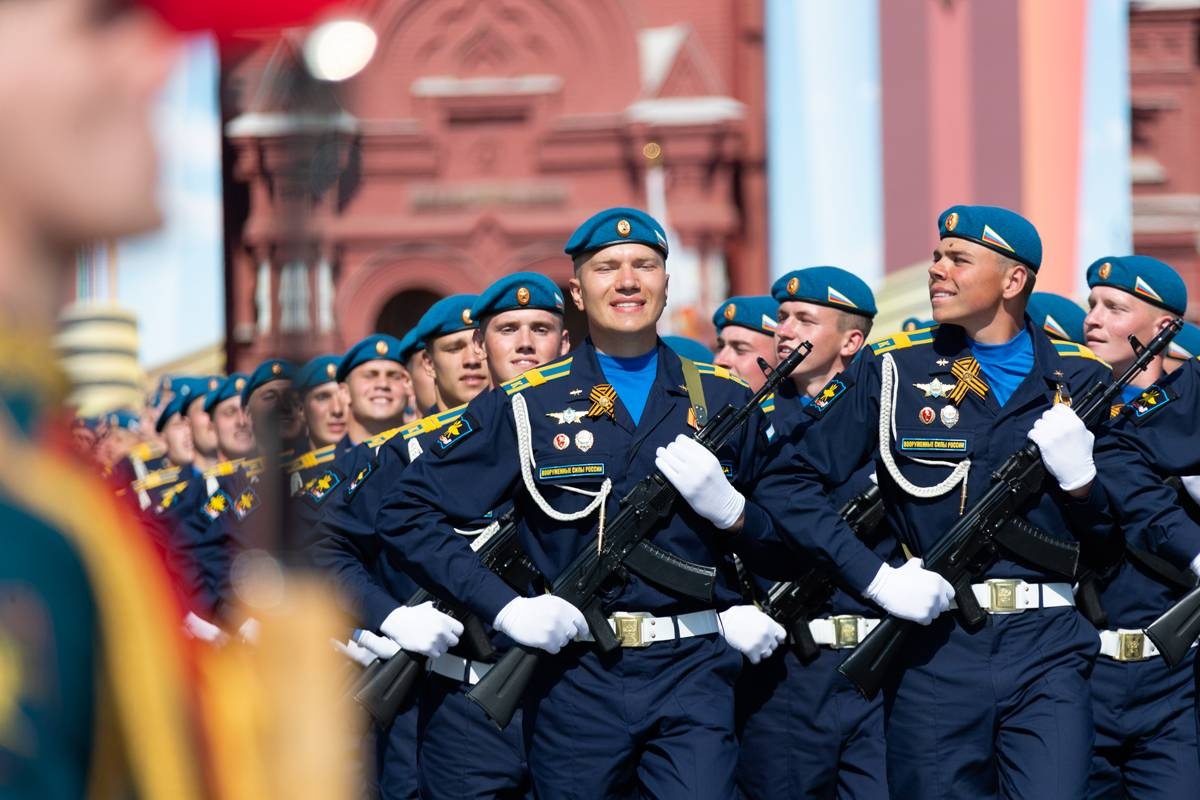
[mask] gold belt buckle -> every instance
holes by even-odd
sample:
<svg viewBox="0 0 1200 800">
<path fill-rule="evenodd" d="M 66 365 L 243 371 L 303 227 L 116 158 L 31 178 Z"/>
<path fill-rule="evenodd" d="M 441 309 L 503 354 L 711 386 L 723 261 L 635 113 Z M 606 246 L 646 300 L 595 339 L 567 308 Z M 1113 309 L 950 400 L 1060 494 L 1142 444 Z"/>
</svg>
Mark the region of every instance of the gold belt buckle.
<svg viewBox="0 0 1200 800">
<path fill-rule="evenodd" d="M 1139 661 L 1145 659 L 1145 637 L 1143 632 L 1138 631 L 1118 632 L 1118 651 L 1116 661 Z"/>
<path fill-rule="evenodd" d="M 642 647 L 646 645 L 642 637 L 641 616 L 616 613 L 611 616 L 614 623 L 616 637 L 621 647 Z"/>
<path fill-rule="evenodd" d="M 833 649 L 846 649 L 856 647 L 859 643 L 859 621 L 863 618 L 859 615 L 839 615 L 831 617 L 834 628 L 834 640 Z"/>
<path fill-rule="evenodd" d="M 990 579 L 985 582 L 989 588 L 990 598 L 990 611 L 997 612 L 1012 612 L 1017 611 L 1017 590 L 1021 581 L 1013 579 Z"/>
</svg>

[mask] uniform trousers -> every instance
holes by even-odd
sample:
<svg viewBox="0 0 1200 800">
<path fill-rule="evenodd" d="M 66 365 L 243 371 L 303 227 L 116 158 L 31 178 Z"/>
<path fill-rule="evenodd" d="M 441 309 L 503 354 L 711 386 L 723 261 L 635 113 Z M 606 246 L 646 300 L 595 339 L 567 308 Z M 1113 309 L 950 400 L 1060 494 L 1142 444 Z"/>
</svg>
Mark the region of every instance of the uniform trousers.
<svg viewBox="0 0 1200 800">
<path fill-rule="evenodd" d="M 771 800 L 775 798 L 852 798 L 856 800 L 888 800 L 882 698 L 865 699 L 836 669 L 851 651 L 821 647 L 819 655 L 806 665 L 785 645 L 761 664 L 745 666 L 737 687 L 737 725 L 740 748 L 737 777 L 739 793 L 748 800 Z"/>
<path fill-rule="evenodd" d="M 642 648 L 623 648 L 604 656 L 591 644 L 572 644 L 557 656 L 547 657 L 539 670 L 525 710 L 525 731 L 530 768 L 539 800 L 597 800 L 601 798 L 657 798 L 661 800 L 728 800 L 733 797 L 737 749 L 734 727 L 734 688 L 743 657 L 716 634 L 658 643 Z"/>
<path fill-rule="evenodd" d="M 1061 800 L 1085 797 L 1094 733 L 1089 678 L 1099 647 L 1097 631 L 1071 607 L 989 615 L 980 630 L 965 631 L 954 613 L 947 613 L 913 636 L 903 668 L 885 694 L 888 782 L 894 796 L 929 798 L 1016 798 L 1051 797 Z"/>
<path fill-rule="evenodd" d="M 457 800 L 463 798 L 493 798 L 497 800 L 516 800 L 533 797 L 524 750 L 521 710 L 517 712 L 509 726 L 500 731 L 476 704 L 466 698 L 471 685 L 432 673 L 425 680 L 420 701 L 418 767 L 421 800 Z"/>
<path fill-rule="evenodd" d="M 1093 711 L 1096 728 L 1096 740 L 1087 795 L 1092 798 L 1180 798 L 1194 795 L 1200 785 L 1200 749 L 1197 732 L 1195 683 L 1193 672 L 1194 647 L 1185 662 L 1171 670 L 1160 657 L 1137 662 L 1118 662 L 1102 656 L 1098 659 L 1092 675 Z"/>
</svg>

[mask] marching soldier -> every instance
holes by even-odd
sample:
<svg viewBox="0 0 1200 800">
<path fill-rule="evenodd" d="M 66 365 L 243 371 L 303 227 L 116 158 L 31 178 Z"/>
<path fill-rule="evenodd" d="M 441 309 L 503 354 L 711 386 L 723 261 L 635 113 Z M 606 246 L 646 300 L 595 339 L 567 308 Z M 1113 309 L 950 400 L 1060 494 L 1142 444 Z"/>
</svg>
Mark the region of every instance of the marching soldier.
<svg viewBox="0 0 1200 800">
<path fill-rule="evenodd" d="M 738 786 L 746 800 L 791 797 L 887 798 L 882 698 L 865 699 L 836 669 L 846 655 L 879 623 L 880 609 L 852 590 L 840 585 L 807 623 L 819 652 L 812 660 L 802 659 L 792 648 L 784 647 L 762 663 L 747 668 L 738 684 L 739 742 Z M 778 321 L 773 334 L 781 358 L 807 340 L 812 344 L 812 352 L 775 394 L 771 419 L 777 448 L 798 443 L 816 420 L 806 411 L 833 377 L 848 368 L 869 337 L 876 311 L 875 298 L 863 280 L 837 267 L 824 266 L 797 270 L 780 277 L 772 287 L 771 304 L 777 306 Z M 871 486 L 870 467 L 866 465 L 831 493 L 838 506 Z M 896 563 L 896 542 L 885 530 L 870 532 L 869 546 L 882 561 Z"/>
<path fill-rule="evenodd" d="M 760 357 L 773 367 L 778 361 L 775 337 L 777 302 L 772 296 L 732 296 L 713 313 L 712 320 L 717 332 L 717 347 L 712 359 L 713 363 L 726 368 L 734 375 L 746 381 L 754 392 L 763 385 L 765 377 L 757 362 Z"/>
<path fill-rule="evenodd" d="M 665 305 L 667 241 L 661 225 L 642 211 L 618 207 L 598 213 L 581 225 L 564 248 L 576 267 L 570 283 L 573 303 L 588 314 L 589 338 L 569 357 L 544 366 L 477 398 L 388 491 L 376 523 L 389 555 L 427 587 L 449 593 L 517 643 L 555 655 L 538 675 L 523 721 L 536 794 L 545 798 L 641 793 L 649 796 L 732 797 L 736 757 L 732 693 L 743 655 L 718 634 L 761 658 L 779 642 L 769 622 L 718 616 L 740 600 L 729 554 L 738 545 L 772 538 L 771 521 L 725 478 L 726 467 L 739 486 L 754 482 L 765 423 L 759 415 L 717 457 L 690 437 L 689 410 L 747 403 L 750 392 L 723 369 L 682 359 L 659 341 L 654 329 Z M 511 497 L 521 520 L 521 544 L 549 581 L 584 549 L 597 547 L 596 522 L 617 513 L 617 500 L 657 467 L 675 484 L 683 498 L 654 534 L 654 543 L 681 558 L 715 569 L 715 596 L 711 603 L 674 595 L 634 575 L 605 591 L 604 609 L 627 634 L 619 653 L 605 657 L 591 644 L 572 641 L 590 633 L 580 611 L 555 595 L 522 596 L 482 565 L 463 537 L 455 532 Z"/>
<path fill-rule="evenodd" d="M 1172 669 L 1165 664 L 1143 630 L 1189 590 L 1195 581 L 1185 562 L 1174 565 L 1148 555 L 1144 533 L 1126 523 L 1126 541 L 1095 555 L 1101 611 L 1100 654 L 1092 674 L 1092 701 L 1096 738 L 1087 795 L 1096 798 L 1117 796 L 1174 798 L 1187 795 L 1200 781 L 1200 747 L 1197 742 L 1192 651 L 1182 665 Z M 1085 323 L 1088 347 L 1112 367 L 1114 375 L 1123 372 L 1136 356 L 1127 337 L 1149 341 L 1164 325 L 1187 310 L 1187 289 L 1182 279 L 1169 265 L 1147 256 L 1134 256 L 1100 258 L 1088 268 L 1089 307 Z M 1147 419 L 1165 370 L 1160 356 L 1127 387 L 1123 398 L 1136 419 Z"/>
<path fill-rule="evenodd" d="M 1103 365 L 1082 345 L 1052 343 L 1026 316 L 1026 306 L 1041 259 L 1041 240 L 1030 222 L 1005 208 L 959 205 L 938 217 L 939 240 L 929 270 L 930 301 L 937 327 L 889 337 L 872 344 L 847 370 L 830 380 L 808 408 L 818 422 L 760 484 L 760 494 L 777 517 L 783 535 L 831 563 L 847 585 L 893 615 L 922 624 L 885 693 L 888 787 L 902 797 L 1080 796 L 1085 790 L 1093 735 L 1087 681 L 1096 652 L 1095 632 L 1072 607 L 1071 577 L 1002 554 L 972 590 L 988 617 L 982 628 L 968 631 L 946 612 L 955 592 L 941 575 L 924 569 L 920 558 L 990 485 L 990 474 L 1028 437 L 1038 445 L 1053 487 L 1025 515 L 1050 536 L 1065 539 L 1108 535 L 1112 529 L 1106 493 L 1096 480 L 1092 436 L 1064 401 L 1109 376 Z M 826 493 L 873 462 L 891 528 L 916 557 L 895 569 L 849 531 Z"/>
</svg>

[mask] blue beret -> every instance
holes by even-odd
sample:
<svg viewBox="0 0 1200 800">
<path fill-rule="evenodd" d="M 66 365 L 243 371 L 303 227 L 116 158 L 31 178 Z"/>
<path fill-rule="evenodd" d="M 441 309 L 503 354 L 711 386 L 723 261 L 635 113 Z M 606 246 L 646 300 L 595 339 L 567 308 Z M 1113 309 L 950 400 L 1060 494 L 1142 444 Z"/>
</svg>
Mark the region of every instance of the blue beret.
<svg viewBox="0 0 1200 800">
<path fill-rule="evenodd" d="M 546 276 L 531 272 L 517 272 L 504 277 L 495 282 L 476 299 L 471 311 L 472 318 L 479 320 L 487 316 L 510 310 L 533 309 L 545 310 L 562 315 L 564 308 L 563 296 L 557 286 Z"/>
<path fill-rule="evenodd" d="M 419 340 L 417 328 L 413 328 L 406 333 L 400 340 L 399 349 L 399 357 L 402 362 L 406 364 L 413 355 L 424 347 L 424 343 Z"/>
<path fill-rule="evenodd" d="M 925 320 L 918 317 L 909 317 L 904 320 L 901 325 L 900 330 L 905 333 L 928 328 L 933 326 L 937 323 L 932 320 Z"/>
<path fill-rule="evenodd" d="M 342 356 L 336 372 L 336 381 L 345 381 L 350 372 L 357 367 L 369 361 L 376 360 L 386 360 L 404 364 L 402 341 L 388 334 L 373 334 L 356 343 Z"/>
<path fill-rule="evenodd" d="M 478 328 L 477 320 L 472 316 L 472 308 L 478 296 L 469 294 L 459 294 L 443 298 L 434 303 L 422 317 L 414 329 L 413 334 L 421 347 L 425 347 L 433 339 L 468 329 Z"/>
<path fill-rule="evenodd" d="M 1185 314 L 1187 306 L 1187 291 L 1185 283 L 1177 272 L 1167 264 L 1157 259 L 1139 255 L 1119 257 L 1105 257 L 1093 262 L 1087 272 L 1088 287 L 1107 286 L 1122 290 L 1151 304 L 1179 315 Z"/>
<path fill-rule="evenodd" d="M 956 205 L 942 212 L 938 220 L 940 238 L 959 238 L 975 242 L 1026 265 L 1036 272 L 1040 266 L 1042 258 L 1042 243 L 1036 228 L 1027 219 L 1012 211 L 1001 207 Z"/>
<path fill-rule="evenodd" d="M 176 376 L 172 380 L 170 385 L 174 392 L 173 402 L 178 401 L 174 413 L 184 414 L 190 403 L 208 391 L 209 378 L 198 376 Z M 161 415 L 155 429 L 161 431 L 161 425 L 165 424 L 165 420 Z M 166 413 L 165 406 L 162 413 Z"/>
<path fill-rule="evenodd" d="M 206 393 L 204 403 L 204 409 L 206 413 L 211 413 L 214 407 L 218 404 L 233 397 L 240 397 L 243 389 L 247 384 L 248 376 L 244 373 L 234 373 L 221 380 L 217 388 Z"/>
<path fill-rule="evenodd" d="M 141 428 L 141 423 L 140 416 L 135 412 L 125 409 L 120 409 L 106 414 L 104 418 L 105 422 L 109 429 L 122 428 L 135 432 L 140 432 Z"/>
<path fill-rule="evenodd" d="M 1036 326 L 1042 329 L 1053 338 L 1087 345 L 1083 326 L 1087 312 L 1073 301 L 1056 294 L 1045 292 L 1033 292 L 1030 297 L 1027 307 L 1027 312 Z"/>
<path fill-rule="evenodd" d="M 181 412 L 181 407 L 184 396 L 178 393 L 164 406 L 157 419 L 155 425 L 155 431 L 161 433 L 171 417 Z"/>
<path fill-rule="evenodd" d="M 247 403 L 249 398 L 256 390 L 273 381 L 280 380 L 291 380 L 296 368 L 288 362 L 278 359 L 268 359 L 257 366 L 247 380 L 242 392 L 242 400 L 243 404 Z"/>
<path fill-rule="evenodd" d="M 614 207 L 596 213 L 577 228 L 564 247 L 564 252 L 573 259 L 582 254 L 594 252 L 608 246 L 632 242 L 646 245 L 656 249 L 666 258 L 668 254 L 668 244 L 665 231 L 660 223 L 648 214 L 637 209 L 622 207 Z"/>
<path fill-rule="evenodd" d="M 213 376 L 194 378 L 193 390 L 181 401 L 180 408 L 180 413 L 186 415 L 192 403 L 198 399 L 218 389 L 224 380 L 222 376 L 213 375 Z"/>
<path fill-rule="evenodd" d="M 744 327 L 756 332 L 773 336 L 777 323 L 776 316 L 778 304 L 771 296 L 732 296 L 714 312 L 712 320 L 718 334 L 728 325 Z"/>
<path fill-rule="evenodd" d="M 342 356 L 334 354 L 327 354 L 318 356 L 308 361 L 297 370 L 293 377 L 293 388 L 302 394 L 323 384 L 336 381 Z"/>
<path fill-rule="evenodd" d="M 712 351 L 699 342 L 688 337 L 673 335 L 666 335 L 661 338 L 665 344 L 676 353 L 691 360 L 707 363 L 711 362 L 713 355 Z"/>
<path fill-rule="evenodd" d="M 1185 322 L 1183 327 L 1168 346 L 1166 355 L 1174 359 L 1185 360 L 1200 357 L 1200 328 L 1189 322 Z"/>
<path fill-rule="evenodd" d="M 874 318 L 877 312 L 874 296 L 867 284 L 848 271 L 832 266 L 819 266 L 792 271 L 779 278 L 772 286 L 771 295 L 777 302 L 797 301 L 808 302 Z"/>
</svg>

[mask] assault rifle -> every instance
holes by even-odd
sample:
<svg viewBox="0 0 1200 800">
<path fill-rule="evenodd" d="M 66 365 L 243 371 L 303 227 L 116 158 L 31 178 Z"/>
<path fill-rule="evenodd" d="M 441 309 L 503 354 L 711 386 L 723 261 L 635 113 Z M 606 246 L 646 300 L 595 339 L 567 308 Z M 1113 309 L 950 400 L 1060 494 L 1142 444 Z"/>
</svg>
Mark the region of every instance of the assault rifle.
<svg viewBox="0 0 1200 800">
<path fill-rule="evenodd" d="M 808 623 L 835 591 L 836 587 L 830 572 L 823 567 L 811 567 L 795 579 L 774 584 L 767 593 L 764 611 L 787 631 L 791 650 L 804 663 L 809 663 L 819 655 L 819 648 L 812 636 Z M 869 488 L 847 501 L 840 511 L 841 516 L 860 540 L 876 529 L 883 518 L 885 509 L 878 486 L 872 484 Z"/>
<path fill-rule="evenodd" d="M 991 488 L 924 556 L 924 567 L 942 575 L 954 589 L 958 612 L 966 628 L 981 626 L 987 617 L 972 593 L 971 581 L 997 559 L 1001 549 L 1018 559 L 1071 579 L 1077 572 L 1079 546 L 1054 538 L 1030 524 L 1019 512 L 1043 492 L 1046 474 L 1038 446 L 1029 441 L 1011 456 L 991 475 Z M 854 683 L 864 697 L 874 697 L 918 623 L 888 615 L 839 666 L 839 671 Z M 1124 387 L 1166 348 L 1172 338 L 1182 327 L 1182 320 L 1176 317 L 1144 347 L 1131 335 L 1129 340 L 1136 354 L 1135 360 L 1118 379 L 1110 383 L 1097 383 L 1079 400 L 1078 416 L 1089 429 L 1109 417 L 1111 406 Z"/>
<path fill-rule="evenodd" d="M 388 659 L 375 661 L 365 669 L 351 691 L 354 700 L 381 725 L 389 724 L 412 693 L 426 670 L 427 657 L 401 650 Z M 517 525 L 514 511 L 510 510 L 476 537 L 470 544 L 485 565 L 517 590 L 523 591 L 539 573 L 521 549 L 517 537 Z M 478 617 L 458 607 L 451 606 L 443 610 L 463 623 L 464 631 L 455 650 L 469 660 L 488 661 L 495 655 L 486 630 Z M 406 601 L 405 606 L 413 607 L 438 598 L 421 588 Z"/>
<path fill-rule="evenodd" d="M 619 512 L 605 528 L 602 548 L 588 547 L 572 561 L 553 584 L 552 593 L 582 610 L 593 638 L 604 653 L 616 649 L 620 643 L 604 614 L 599 593 L 607 579 L 627 569 L 664 588 L 710 603 L 716 574 L 715 568 L 698 566 L 657 548 L 658 555 L 647 557 L 648 535 L 671 511 L 679 494 L 669 480 L 657 469 L 643 479 L 621 500 Z M 511 720 L 542 656 L 541 651 L 518 645 L 505 654 L 468 694 L 499 727 L 504 728 Z M 741 408 L 727 406 L 716 413 L 693 437 L 714 453 L 737 433 L 768 395 L 776 391 L 813 348 L 810 342 L 803 342 L 774 369 L 768 368 L 766 384 Z M 673 563 L 674 569 L 668 572 L 662 566 Z"/>
</svg>

